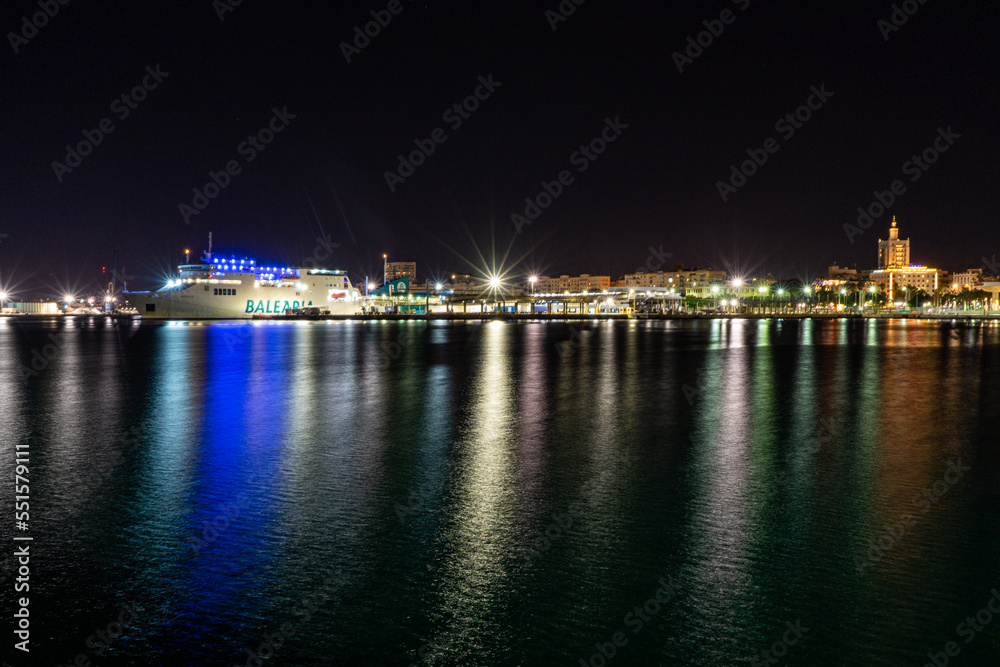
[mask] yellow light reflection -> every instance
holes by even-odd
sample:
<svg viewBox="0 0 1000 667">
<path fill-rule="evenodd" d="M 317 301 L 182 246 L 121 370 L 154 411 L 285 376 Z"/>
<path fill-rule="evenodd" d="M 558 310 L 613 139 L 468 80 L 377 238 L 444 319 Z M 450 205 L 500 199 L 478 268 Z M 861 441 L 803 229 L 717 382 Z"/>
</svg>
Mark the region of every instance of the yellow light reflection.
<svg viewBox="0 0 1000 667">
<path fill-rule="evenodd" d="M 470 618 L 482 619 L 490 615 L 483 609 L 494 605 L 493 594 L 504 589 L 502 581 L 509 575 L 504 562 L 511 556 L 510 545 L 514 539 L 516 489 L 515 476 L 515 430 L 512 421 L 516 404 L 510 346 L 513 325 L 496 322 L 484 327 L 481 353 L 466 435 L 458 445 L 454 516 L 445 534 L 447 555 L 442 566 L 441 602 L 442 614 L 453 619 L 452 630 Z"/>
</svg>

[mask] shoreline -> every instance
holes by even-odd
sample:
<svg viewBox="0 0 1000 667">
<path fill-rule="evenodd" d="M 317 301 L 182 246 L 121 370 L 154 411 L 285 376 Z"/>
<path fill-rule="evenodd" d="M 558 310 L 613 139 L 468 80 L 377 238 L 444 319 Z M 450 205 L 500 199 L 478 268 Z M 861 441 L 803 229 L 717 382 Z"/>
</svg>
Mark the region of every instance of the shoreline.
<svg viewBox="0 0 1000 667">
<path fill-rule="evenodd" d="M 29 320 L 76 318 L 105 318 L 117 320 L 135 320 L 141 322 L 198 321 L 238 321 L 255 322 L 278 321 L 521 321 L 547 322 L 570 321 L 640 321 L 744 319 L 751 320 L 804 320 L 808 319 L 827 320 L 920 320 L 945 322 L 954 320 L 971 321 L 1000 321 L 1000 311 L 986 313 L 977 312 L 961 313 L 831 313 L 763 313 L 643 314 L 636 315 L 620 314 L 589 314 L 569 313 L 565 314 L 497 313 L 450 313 L 408 314 L 386 313 L 359 315 L 318 315 L 304 316 L 284 315 L 248 318 L 156 318 L 146 319 L 136 315 L 121 314 L 113 315 L 19 314 L 1 314 L 0 318 Z"/>
</svg>

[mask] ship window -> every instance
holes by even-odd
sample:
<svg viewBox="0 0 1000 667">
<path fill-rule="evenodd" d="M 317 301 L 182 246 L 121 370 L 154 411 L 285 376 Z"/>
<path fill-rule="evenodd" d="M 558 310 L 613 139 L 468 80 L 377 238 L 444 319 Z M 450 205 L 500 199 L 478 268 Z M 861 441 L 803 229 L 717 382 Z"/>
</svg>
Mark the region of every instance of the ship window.
<svg viewBox="0 0 1000 667">
<path fill-rule="evenodd" d="M 145 311 L 149 313 L 151 312 L 155 312 L 156 310 L 156 304 L 154 303 L 147 303 L 145 306 Z"/>
<path fill-rule="evenodd" d="M 218 288 L 214 289 L 213 293 L 214 295 L 218 295 L 218 289 L 216 289 Z"/>
</svg>

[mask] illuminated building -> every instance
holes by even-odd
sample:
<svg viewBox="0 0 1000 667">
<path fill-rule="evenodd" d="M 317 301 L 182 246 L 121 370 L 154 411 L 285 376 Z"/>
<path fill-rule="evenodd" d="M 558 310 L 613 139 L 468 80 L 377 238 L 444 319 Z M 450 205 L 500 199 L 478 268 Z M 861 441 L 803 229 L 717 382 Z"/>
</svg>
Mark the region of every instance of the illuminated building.
<svg viewBox="0 0 1000 667">
<path fill-rule="evenodd" d="M 857 269 L 852 269 L 841 267 L 839 265 L 835 264 L 828 267 L 828 280 L 845 280 L 857 277 L 858 273 Z"/>
<path fill-rule="evenodd" d="M 939 269 L 917 266 L 896 267 L 883 270 L 872 271 L 870 279 L 888 294 L 893 294 L 892 290 L 906 288 L 924 290 L 929 294 L 938 289 L 939 279 Z"/>
<path fill-rule="evenodd" d="M 13 309 L 20 313 L 29 314 L 57 314 L 60 312 L 58 303 L 54 301 L 36 299 L 24 301 L 10 303 Z"/>
<path fill-rule="evenodd" d="M 475 278 L 468 274 L 453 274 L 450 281 L 444 283 L 443 290 L 456 296 L 476 296 L 481 294 L 487 290 L 487 286 L 484 280 L 479 278 Z"/>
<path fill-rule="evenodd" d="M 667 272 L 658 272 L 626 274 L 621 284 L 625 287 L 633 288 L 660 287 L 681 289 L 702 286 L 715 282 L 720 283 L 726 281 L 726 272 L 709 269 L 696 269 Z"/>
<path fill-rule="evenodd" d="M 878 269 L 887 269 L 895 267 L 905 267 L 910 265 L 910 239 L 899 239 L 899 231 L 895 216 L 893 216 L 888 240 L 878 240 L 878 247 L 879 254 L 878 261 Z"/>
<path fill-rule="evenodd" d="M 970 269 L 962 273 L 958 273 L 954 275 L 951 281 L 951 287 L 956 290 L 970 289 L 968 290 L 978 289 L 983 283 L 983 271 L 980 267 L 976 269 Z"/>
<path fill-rule="evenodd" d="M 910 264 L 910 239 L 900 240 L 896 217 L 893 216 L 888 240 L 878 240 L 879 268 L 870 274 L 870 280 L 892 298 L 894 290 L 903 288 L 926 291 L 929 295 L 937 290 L 942 272 L 937 269 Z"/>
<path fill-rule="evenodd" d="M 574 293 L 595 290 L 599 291 L 608 289 L 611 285 L 610 276 L 593 276 L 589 274 L 582 274 L 575 277 L 567 275 L 563 275 L 556 278 L 545 276 L 539 277 L 534 284 L 535 290 L 542 293 L 560 293 L 568 291 Z"/>
<path fill-rule="evenodd" d="M 407 276 L 410 280 L 410 284 L 416 284 L 416 262 L 387 262 L 385 265 L 385 282 L 391 282 Z"/>
</svg>

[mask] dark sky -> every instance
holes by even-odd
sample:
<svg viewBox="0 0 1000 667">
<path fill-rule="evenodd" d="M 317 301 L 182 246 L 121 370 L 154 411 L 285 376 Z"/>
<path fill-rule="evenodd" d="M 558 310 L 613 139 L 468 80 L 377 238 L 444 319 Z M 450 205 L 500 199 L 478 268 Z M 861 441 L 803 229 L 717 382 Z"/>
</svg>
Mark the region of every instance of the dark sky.
<svg viewBox="0 0 1000 667">
<path fill-rule="evenodd" d="M 808 278 L 834 262 L 872 269 L 878 240 L 894 213 L 913 242 L 913 262 L 954 270 L 977 267 L 1000 251 L 998 173 L 998 10 L 993 2 L 909 2 L 915 13 L 886 39 L 877 23 L 892 16 L 891 2 L 584 2 L 553 30 L 545 11 L 558 11 L 558 2 L 401 2 L 402 10 L 347 63 L 341 45 L 389 2 L 283 3 L 245 0 L 219 20 L 220 0 L 176 3 L 76 2 L 60 8 L 30 39 L 3 40 L 2 75 L 0 268 L 6 285 L 38 294 L 88 289 L 118 247 L 133 289 L 157 286 L 187 246 L 199 255 L 213 231 L 216 249 L 296 265 L 315 255 L 320 228 L 337 247 L 324 265 L 347 269 L 355 279 L 381 273 L 381 254 L 417 262 L 421 278 L 471 270 L 460 257 L 495 254 L 524 259 L 514 272 L 624 274 L 646 263 L 651 246 L 677 263 Z M 771 137 L 779 148 L 725 203 L 716 184 Z M 852 242 L 843 228 L 898 178 L 906 188 L 884 215 Z M 510 218 L 567 169 L 574 180 L 520 235 Z M 438 128 L 448 138 L 392 192 L 384 175 Z M 240 170 L 202 212 L 186 221 L 179 209 L 232 159 Z M 107 118 L 115 127 L 72 171 L 56 175 L 53 165 Z M 903 165 L 949 128 L 959 136 L 914 183 Z M 443 112 L 475 92 L 481 76 L 501 84 L 456 129 Z M 832 93 L 789 138 L 775 123 L 808 101 L 813 86 Z M 706 29 L 705 22 L 724 31 L 679 73 L 673 54 Z M 239 146 L 270 123 L 276 108 L 295 116 L 259 154 Z M 571 154 L 600 136 L 608 118 L 628 126 L 594 161 Z M 40 11 L 37 1 L 5 2 L 0 21 L 5 33 L 21 33 L 22 17 Z M 113 102 L 144 81 L 155 86 L 133 110 Z M 168 74 L 157 84 L 147 67 Z M 731 24 L 712 24 L 725 9 Z"/>
</svg>

